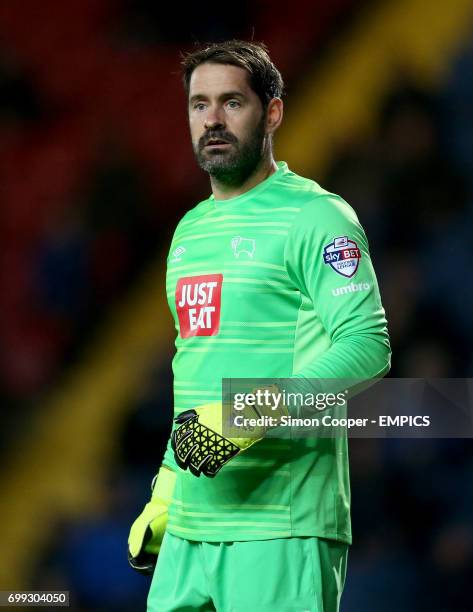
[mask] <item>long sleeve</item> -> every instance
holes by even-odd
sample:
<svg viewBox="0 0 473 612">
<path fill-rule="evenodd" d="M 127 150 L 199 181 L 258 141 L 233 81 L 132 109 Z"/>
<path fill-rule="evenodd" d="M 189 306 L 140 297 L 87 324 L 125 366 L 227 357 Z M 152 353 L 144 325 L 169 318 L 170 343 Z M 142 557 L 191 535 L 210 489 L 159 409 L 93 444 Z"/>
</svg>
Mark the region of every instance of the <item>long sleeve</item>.
<svg viewBox="0 0 473 612">
<path fill-rule="evenodd" d="M 384 376 L 390 368 L 390 347 L 385 313 L 381 303 L 378 285 L 370 257 L 367 239 L 354 211 L 342 198 L 330 194 L 315 198 L 306 204 L 296 218 L 290 232 L 285 251 L 285 264 L 292 280 L 301 293 L 303 299 L 312 306 L 319 321 L 329 338 L 328 348 L 300 370 L 294 372 L 294 378 L 311 379 L 354 379 L 362 381 Z"/>
</svg>

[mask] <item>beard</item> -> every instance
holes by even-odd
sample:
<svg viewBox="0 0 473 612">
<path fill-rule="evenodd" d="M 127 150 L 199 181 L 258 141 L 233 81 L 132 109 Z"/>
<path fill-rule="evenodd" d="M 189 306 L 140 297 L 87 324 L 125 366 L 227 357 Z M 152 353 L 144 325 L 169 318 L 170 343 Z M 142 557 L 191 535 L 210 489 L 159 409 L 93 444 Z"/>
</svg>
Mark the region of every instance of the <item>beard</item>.
<svg viewBox="0 0 473 612">
<path fill-rule="evenodd" d="M 255 171 L 262 161 L 266 145 L 265 117 L 264 115 L 246 141 L 240 141 L 231 133 L 221 129 L 208 130 L 193 146 L 195 156 L 200 167 L 218 182 L 230 186 L 237 186 L 243 184 Z M 204 148 L 210 139 L 224 140 L 232 146 L 222 149 L 211 150 Z"/>
</svg>

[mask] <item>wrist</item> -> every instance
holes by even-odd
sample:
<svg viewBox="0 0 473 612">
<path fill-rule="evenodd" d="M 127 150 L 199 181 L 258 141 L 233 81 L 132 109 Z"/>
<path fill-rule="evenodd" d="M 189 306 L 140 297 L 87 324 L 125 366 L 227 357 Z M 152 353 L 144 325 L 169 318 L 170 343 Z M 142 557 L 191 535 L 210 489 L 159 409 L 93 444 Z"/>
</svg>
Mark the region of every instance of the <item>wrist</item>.
<svg viewBox="0 0 473 612">
<path fill-rule="evenodd" d="M 156 475 L 153 479 L 151 487 L 152 489 L 152 500 L 158 499 L 169 505 L 171 502 L 174 491 L 177 473 L 165 466 L 161 466 L 161 467 Z"/>
</svg>

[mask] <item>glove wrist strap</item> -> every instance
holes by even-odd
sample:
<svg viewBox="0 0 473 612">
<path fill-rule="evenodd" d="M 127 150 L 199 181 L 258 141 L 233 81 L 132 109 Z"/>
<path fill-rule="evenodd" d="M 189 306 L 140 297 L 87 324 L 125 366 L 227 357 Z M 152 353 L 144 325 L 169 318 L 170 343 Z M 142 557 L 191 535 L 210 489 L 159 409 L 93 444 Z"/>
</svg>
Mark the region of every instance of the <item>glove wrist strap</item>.
<svg viewBox="0 0 473 612">
<path fill-rule="evenodd" d="M 170 505 L 174 490 L 176 478 L 176 473 L 172 470 L 162 465 L 152 482 L 152 498 L 158 498 Z"/>
</svg>

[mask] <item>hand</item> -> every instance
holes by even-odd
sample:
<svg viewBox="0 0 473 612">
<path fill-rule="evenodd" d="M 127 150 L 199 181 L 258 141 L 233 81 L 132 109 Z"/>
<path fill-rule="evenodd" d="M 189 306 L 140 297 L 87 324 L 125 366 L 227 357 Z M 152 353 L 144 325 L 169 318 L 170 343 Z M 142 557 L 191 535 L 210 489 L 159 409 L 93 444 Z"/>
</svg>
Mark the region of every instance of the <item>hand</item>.
<svg viewBox="0 0 473 612">
<path fill-rule="evenodd" d="M 268 427 L 257 427 L 252 437 L 241 438 L 225 436 L 223 432 L 222 421 L 222 402 L 214 402 L 182 413 L 174 420 L 179 426 L 171 433 L 171 443 L 177 465 L 183 469 L 189 469 L 192 474 L 198 477 L 202 474 L 209 477 L 214 477 L 222 467 L 237 455 L 250 447 L 264 437 Z M 258 407 L 249 406 L 245 413 L 256 418 L 262 415 Z M 278 413 L 273 412 L 273 416 L 278 416 L 282 413 L 287 413 L 286 407 L 282 407 Z"/>
<path fill-rule="evenodd" d="M 176 475 L 173 471 L 163 466 L 153 480 L 151 500 L 146 504 L 142 512 L 132 525 L 128 540 L 128 560 L 131 567 L 140 573 L 148 575 L 153 573 L 167 524 L 168 514 L 168 509 L 174 490 Z"/>
</svg>

